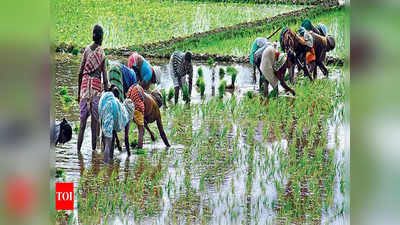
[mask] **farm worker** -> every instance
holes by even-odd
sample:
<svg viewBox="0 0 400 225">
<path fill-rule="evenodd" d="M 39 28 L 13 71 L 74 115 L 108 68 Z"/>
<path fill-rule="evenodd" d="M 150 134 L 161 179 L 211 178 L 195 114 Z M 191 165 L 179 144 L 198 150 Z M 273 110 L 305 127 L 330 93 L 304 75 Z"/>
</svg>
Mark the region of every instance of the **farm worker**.
<svg viewBox="0 0 400 225">
<path fill-rule="evenodd" d="M 253 43 L 250 55 L 250 61 L 251 65 L 254 65 L 254 55 L 257 50 L 265 46 L 267 46 L 271 45 L 271 42 L 266 38 L 262 37 L 257 37 Z"/>
<path fill-rule="evenodd" d="M 316 26 L 313 25 L 309 19 L 305 19 L 302 23 L 300 29 L 299 28 L 299 33 L 302 37 L 304 35 L 304 31 L 312 31 L 315 33 L 325 37 L 327 33 L 327 26 L 326 28 L 325 24 L 321 24 L 321 23 Z"/>
<path fill-rule="evenodd" d="M 152 82 L 153 83 L 158 83 L 160 78 L 160 71 L 158 68 L 154 69 L 144 58 L 143 56 L 136 52 L 134 52 L 129 56 L 128 61 L 128 67 L 133 69 L 134 70 L 141 85 L 145 90 L 148 90 Z"/>
<path fill-rule="evenodd" d="M 281 84 L 285 89 L 286 91 L 290 91 L 294 96 L 295 94 L 294 90 L 289 87 L 284 80 L 284 76 L 288 67 L 289 58 L 290 57 L 295 57 L 289 53 L 289 57 L 286 53 L 281 53 L 271 46 L 269 46 L 263 51 L 261 63 L 260 68 L 265 77 L 264 84 L 264 96 L 268 96 L 268 83 L 273 87 L 273 93 L 270 95 L 278 95 L 278 80 Z"/>
<path fill-rule="evenodd" d="M 110 69 L 108 73 L 108 77 L 111 87 L 115 87 L 115 91 L 117 91 L 119 100 L 122 102 L 126 99 L 126 94 L 131 86 L 137 84 L 137 79 L 135 71 L 129 68 L 125 65 L 119 61 L 115 60 L 116 61 L 110 61 L 109 65 Z M 130 154 L 129 147 L 129 127 L 130 123 L 128 120 L 125 130 L 125 136 L 124 138 L 125 142 L 125 146 L 129 156 Z M 118 137 L 115 137 L 118 149 L 122 151 Z"/>
<path fill-rule="evenodd" d="M 131 86 L 137 84 L 137 77 L 135 71 L 131 69 L 130 68 L 119 61 L 115 60 L 116 61 L 110 61 L 109 66 L 110 64 L 110 68 L 108 73 L 108 77 L 110 84 L 116 87 L 119 93 L 119 99 L 122 103 L 125 99 L 125 95 Z"/>
<path fill-rule="evenodd" d="M 99 134 L 98 109 L 98 105 L 100 97 L 102 91 L 101 80 L 103 80 L 103 85 L 105 90 L 108 90 L 108 85 L 106 65 L 106 56 L 101 46 L 103 39 L 103 28 L 99 25 L 95 25 L 93 29 L 93 40 L 94 42 L 85 49 L 79 71 L 78 86 L 78 101 L 80 105 L 80 128 L 77 146 L 78 152 L 80 152 L 88 117 L 91 116 L 92 146 L 92 150 L 96 149 L 97 138 Z"/>
<path fill-rule="evenodd" d="M 252 66 L 253 64 L 253 79 L 255 82 L 256 78 L 256 68 L 258 69 L 260 73 L 260 76 L 259 87 L 261 91 L 261 84 L 263 83 L 264 75 L 261 73 L 260 68 L 261 58 L 262 54 L 266 47 L 270 46 L 272 44 L 271 43 L 267 38 L 259 37 L 255 39 L 255 40 L 253 43 L 250 55 L 250 62 Z"/>
<path fill-rule="evenodd" d="M 142 149 L 143 145 L 144 127 L 149 131 L 152 141 L 156 141 L 153 133 L 148 126 L 148 123 L 157 122 L 157 126 L 161 137 L 164 143 L 167 147 L 171 147 L 168 141 L 162 125 L 161 114 L 159 109 L 162 105 L 162 98 L 161 94 L 156 91 L 152 91 L 151 95 L 145 93 L 143 89 L 140 85 L 134 85 L 129 88 L 127 94 L 127 98 L 129 98 L 133 101 L 134 105 L 133 120 L 137 124 L 138 130 L 138 143 L 137 148 Z"/>
<path fill-rule="evenodd" d="M 113 157 L 114 143 L 117 136 L 117 132 L 119 132 L 126 127 L 133 113 L 134 107 L 132 100 L 128 98 L 125 100 L 123 104 L 119 101 L 119 90 L 114 86 L 112 86 L 111 90 L 103 93 L 100 99 L 98 109 L 98 114 L 99 114 L 102 133 L 102 139 L 104 151 L 104 162 L 109 163 Z M 131 154 L 128 148 L 128 156 Z"/>
<path fill-rule="evenodd" d="M 61 123 L 60 123 L 56 125 L 53 122 L 50 130 L 50 142 L 51 146 L 55 146 L 59 143 L 63 144 L 71 140 L 72 134 L 72 129 L 70 125 L 65 118 L 64 118 Z"/>
<path fill-rule="evenodd" d="M 311 70 L 313 73 L 314 80 L 315 79 L 317 78 L 317 67 L 319 67 L 325 76 L 328 77 L 329 73 L 328 74 L 328 69 L 325 67 L 324 62 L 326 57 L 326 53 L 334 49 L 335 47 L 335 40 L 333 36 L 329 35 L 326 37 L 311 32 L 314 41 L 313 42 L 313 48 L 315 55 L 313 56 L 315 56 L 311 62 L 307 58 L 307 62 L 311 65 Z"/>
<path fill-rule="evenodd" d="M 294 85 L 294 74 L 295 76 L 294 70 L 296 65 L 300 69 L 298 71 L 303 70 L 305 76 L 307 76 L 312 82 L 312 78 L 307 67 L 306 56 L 306 52 L 310 52 L 312 56 L 312 37 L 307 31 L 303 37 L 302 37 L 290 29 L 286 27 L 284 27 L 280 35 L 280 44 L 282 52 L 289 53 L 295 57 L 289 57 L 290 61 L 289 66 L 289 72 L 290 82 Z"/>
<path fill-rule="evenodd" d="M 186 75 L 188 75 L 188 79 L 189 85 L 188 89 L 189 91 L 189 102 L 190 100 L 192 88 L 193 71 L 192 58 L 192 54 L 193 53 L 189 52 L 184 53 L 180 51 L 176 51 L 171 55 L 169 64 L 170 74 L 171 78 L 172 78 L 175 90 L 175 104 L 177 104 L 179 96 L 179 89 L 183 89 L 183 87 L 187 85 L 186 82 Z"/>
</svg>

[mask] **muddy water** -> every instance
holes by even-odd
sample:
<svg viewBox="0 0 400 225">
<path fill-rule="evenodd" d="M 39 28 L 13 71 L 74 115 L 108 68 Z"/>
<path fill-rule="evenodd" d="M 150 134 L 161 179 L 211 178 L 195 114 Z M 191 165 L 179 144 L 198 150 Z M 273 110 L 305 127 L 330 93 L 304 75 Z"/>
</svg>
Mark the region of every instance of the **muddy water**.
<svg viewBox="0 0 400 225">
<path fill-rule="evenodd" d="M 208 217 L 207 222 L 211 224 L 276 224 L 276 211 L 272 208 L 277 196 L 274 180 L 279 180 L 287 184 L 286 178 L 282 177 L 279 170 L 273 169 L 280 167 L 278 151 L 285 151 L 288 142 L 284 139 L 279 142 L 273 140 L 256 146 L 254 150 L 249 152 L 250 148 L 246 142 L 247 135 L 234 125 L 226 137 L 233 139 L 237 136 L 239 153 L 234 167 L 230 167 L 218 170 L 216 177 L 222 177 L 221 185 L 205 182 L 205 191 L 198 194 L 199 201 L 193 204 L 192 208 L 197 208 L 197 216 L 191 215 L 192 209 L 184 209 L 184 213 L 173 210 L 180 200 L 179 187 L 184 186 L 184 177 L 190 177 L 190 185 L 198 192 L 201 180 L 200 173 L 208 167 L 193 160 L 186 160 L 187 155 L 194 159 L 198 152 L 194 149 L 188 155 L 186 145 L 172 142 L 172 147 L 167 150 L 159 138 L 154 144 L 146 134 L 144 147 L 147 157 L 151 158 L 158 154 L 166 153 L 167 157 L 163 163 L 167 170 L 161 184 L 163 194 L 160 201 L 160 211 L 153 216 L 146 217 L 139 222 L 146 224 L 164 224 L 177 223 L 170 218 L 176 215 L 178 224 L 187 223 L 199 223 L 204 222 L 201 218 Z M 347 125 L 344 124 L 340 114 L 341 104 L 330 122 L 328 134 L 328 148 L 336 151 L 335 161 L 337 168 L 333 198 L 334 203 L 327 211 L 322 213 L 321 224 L 346 224 L 348 219 L 338 213 L 346 203 L 346 196 L 341 191 L 341 182 L 347 173 L 348 153 L 345 144 Z M 88 125 L 80 155 L 76 152 L 77 134 L 73 134 L 72 140 L 68 143 L 55 149 L 55 168 L 65 169 L 65 181 L 74 182 L 76 188 L 83 171 L 90 169 L 99 170 L 104 167 L 103 161 L 103 155 L 99 148 L 99 143 L 96 151 L 91 151 L 91 139 L 90 126 Z M 236 82 L 237 88 L 233 93 L 240 98 L 249 90 L 257 91 L 258 87 L 251 75 L 253 70 L 248 65 L 238 64 L 231 65 L 217 64 L 214 69 L 205 64 L 195 64 L 193 83 L 197 78 L 197 68 L 202 67 L 206 86 L 206 100 L 213 95 L 213 86 L 217 96 L 220 80 L 218 74 L 219 68 L 234 67 L 239 71 Z M 77 74 L 80 58 L 68 58 L 67 62 L 57 62 L 55 68 L 56 78 L 56 94 L 62 85 L 67 87 L 70 95 L 75 96 L 77 92 Z M 115 149 L 113 166 L 118 169 L 120 177 L 124 177 L 133 170 L 140 155 L 134 154 L 128 158 L 124 150 L 121 154 Z M 56 95 L 55 116 L 58 121 L 65 117 L 71 122 L 73 127 L 79 123 L 79 110 L 77 104 L 64 110 L 57 93 Z M 134 217 L 133 213 L 129 216 L 117 217 L 107 223 L 120 224 L 135 224 Z M 201 116 L 192 115 L 192 122 L 188 125 L 195 134 L 202 124 Z M 169 90 L 173 85 L 171 79 L 167 75 L 162 77 L 161 84 L 155 88 Z M 263 140 L 262 128 L 264 124 L 260 123 L 255 128 L 254 140 Z M 192 104 L 202 104 L 199 92 L 194 87 L 192 95 Z M 160 65 L 163 74 L 167 74 L 168 68 L 166 61 L 152 61 L 152 63 Z M 340 79 L 343 75 L 339 69 L 332 69 L 330 79 Z M 172 126 L 172 122 L 168 122 L 165 126 L 168 135 Z M 173 184 L 172 190 L 169 195 L 168 184 Z M 230 76 L 225 75 L 225 79 L 230 85 Z M 75 217 L 79 217 L 78 211 L 74 210 Z M 231 93 L 227 92 L 227 99 Z M 157 130 L 153 128 L 157 137 Z"/>
</svg>

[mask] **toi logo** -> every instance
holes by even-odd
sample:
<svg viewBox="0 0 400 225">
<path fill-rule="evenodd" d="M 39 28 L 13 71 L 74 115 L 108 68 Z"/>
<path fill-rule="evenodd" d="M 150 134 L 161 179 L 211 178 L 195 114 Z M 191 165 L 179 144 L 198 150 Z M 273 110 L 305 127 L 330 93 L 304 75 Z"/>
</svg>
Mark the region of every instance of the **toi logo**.
<svg viewBox="0 0 400 225">
<path fill-rule="evenodd" d="M 55 204 L 56 210 L 73 210 L 74 204 L 74 194 L 73 183 L 56 183 L 56 192 L 55 194 L 56 200 Z"/>
</svg>

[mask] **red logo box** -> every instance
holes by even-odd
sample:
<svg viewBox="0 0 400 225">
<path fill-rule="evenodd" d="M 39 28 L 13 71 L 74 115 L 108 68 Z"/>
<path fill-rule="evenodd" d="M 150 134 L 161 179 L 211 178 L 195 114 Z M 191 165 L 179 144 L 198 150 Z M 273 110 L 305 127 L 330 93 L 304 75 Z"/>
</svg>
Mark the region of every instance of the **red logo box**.
<svg viewBox="0 0 400 225">
<path fill-rule="evenodd" d="M 74 206 L 74 187 L 73 183 L 56 183 L 56 191 L 55 196 L 56 201 L 55 204 L 56 210 L 73 210 Z"/>
</svg>

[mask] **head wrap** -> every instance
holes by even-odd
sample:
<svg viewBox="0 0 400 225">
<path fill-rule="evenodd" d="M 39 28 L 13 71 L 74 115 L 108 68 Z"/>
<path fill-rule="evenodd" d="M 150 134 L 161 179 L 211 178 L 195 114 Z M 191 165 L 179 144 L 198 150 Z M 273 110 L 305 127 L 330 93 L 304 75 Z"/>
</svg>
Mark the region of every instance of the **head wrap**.
<svg viewBox="0 0 400 225">
<path fill-rule="evenodd" d="M 131 68 L 134 66 L 136 66 L 137 62 L 136 62 L 135 58 L 137 54 L 138 53 L 134 52 L 129 56 L 128 61 L 128 67 Z"/>
<path fill-rule="evenodd" d="M 312 24 L 310 20 L 308 19 L 306 19 L 302 22 L 301 27 L 305 27 L 304 28 L 309 31 L 312 30 Z"/>
</svg>

